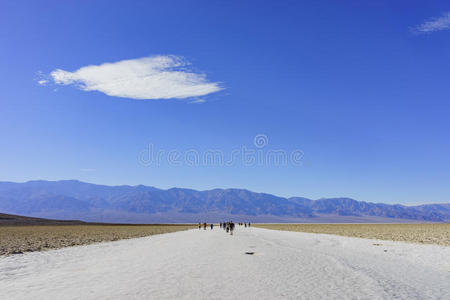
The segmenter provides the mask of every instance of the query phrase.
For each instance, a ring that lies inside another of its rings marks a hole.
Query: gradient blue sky
[[[450,1],[207,1],[62,1],[1,1],[0,10],[0,181],[11,181],[76,179],[99,184],[142,184],[165,188],[176,186],[200,189],[237,187],[284,196],[303,196],[312,198],[346,196],[365,201],[407,203],[449,202],[450,198],[450,26]],[[58,85],[48,75],[57,68],[72,72],[82,67],[156,55],[176,55],[190,62],[189,71],[205,75],[208,83],[217,83],[223,89],[204,96],[183,99],[143,100],[115,97],[96,91],[84,91],[73,85]],[[200,152],[215,148],[226,154],[243,146],[251,148],[256,134],[265,134],[270,141],[265,149],[302,150],[304,154],[301,166],[271,164],[247,166],[238,162],[230,166],[208,165],[175,165],[144,166],[139,161],[140,152],[151,144],[158,149],[183,151],[194,149]],[[46,79],[49,83],[41,86],[37,81]]]

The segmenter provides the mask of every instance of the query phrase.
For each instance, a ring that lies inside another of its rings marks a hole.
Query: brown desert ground
[[[190,229],[194,228],[194,225],[135,225],[95,224],[89,224],[85,225],[30,225],[0,226],[0,255],[18,254],[26,252],[40,251],[78,245],[83,245],[107,241],[114,241],[122,239],[135,238]]]
[[[254,226],[268,229],[279,230],[293,231],[310,233],[333,234],[337,235],[362,238],[398,241],[428,244],[434,244],[446,246],[450,246],[450,223],[429,223],[425,224],[255,224]]]

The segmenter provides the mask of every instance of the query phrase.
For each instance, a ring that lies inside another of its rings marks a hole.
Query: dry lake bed
[[[133,238],[143,237],[157,234],[168,233],[195,228],[193,225],[25,225],[23,226],[0,226],[0,255],[17,254],[28,252],[40,251],[78,245],[84,245],[102,242]]]
[[[343,236],[373,239],[399,241],[415,243],[433,244],[450,246],[450,223],[427,223],[425,224],[255,224],[255,226],[268,229],[311,233],[330,234]]]

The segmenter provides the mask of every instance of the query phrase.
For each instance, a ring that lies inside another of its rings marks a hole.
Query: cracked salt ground
[[[135,239],[31,253],[0,258],[0,281],[1,299],[238,299],[275,299],[279,298],[298,299],[336,298],[345,299],[450,299],[450,247],[352,238],[331,235],[276,231],[254,228],[238,228],[231,237],[219,229],[205,231],[193,230]],[[244,255],[244,251],[255,252],[255,255]],[[373,243],[383,244],[383,248],[377,247]],[[390,249],[385,254],[382,249]]]

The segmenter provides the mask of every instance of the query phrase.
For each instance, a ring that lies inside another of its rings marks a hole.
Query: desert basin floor
[[[450,299],[450,247],[354,238],[340,236],[237,227],[232,237],[219,228],[209,230],[197,229],[126,240],[0,257],[0,299],[7,299],[280,299]]]

